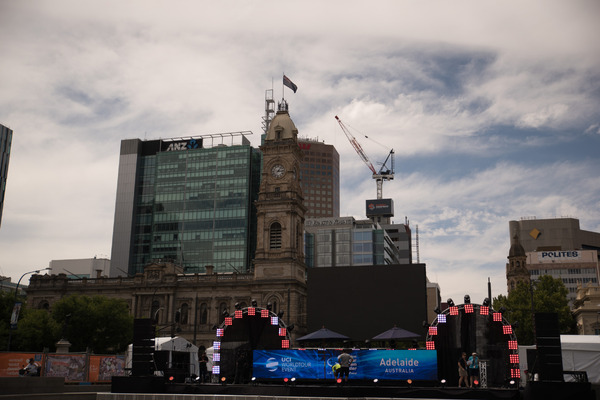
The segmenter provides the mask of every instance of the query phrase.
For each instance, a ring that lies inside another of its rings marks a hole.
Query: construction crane
[[[391,149],[386,159],[382,164],[381,168],[377,171],[360,145],[356,139],[336,114],[335,118],[353,147],[363,161],[372,172],[372,178],[376,180],[377,190],[377,199],[382,199],[382,191],[383,181],[394,180],[394,150]],[[387,167],[388,160],[390,163],[390,168]]]

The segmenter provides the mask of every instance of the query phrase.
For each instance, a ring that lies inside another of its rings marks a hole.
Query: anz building
[[[153,261],[171,261],[183,268],[183,273],[205,272],[205,265],[214,265],[214,272],[233,272],[244,273],[250,270],[255,248],[256,216],[252,206],[257,197],[260,180],[261,155],[258,149],[252,148],[246,136],[253,133],[245,131],[192,137],[143,141],[139,139],[122,140],[121,145],[111,259],[111,276],[132,275],[143,271],[144,266]]]

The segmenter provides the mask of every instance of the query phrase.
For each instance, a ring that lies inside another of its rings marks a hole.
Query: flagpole
[[[283,73],[282,80],[282,100],[285,100],[284,94],[285,88],[285,86],[283,82],[283,78],[285,75],[285,73]]]

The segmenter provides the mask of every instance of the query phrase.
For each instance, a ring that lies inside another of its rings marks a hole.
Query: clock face
[[[282,165],[278,164],[273,167],[271,172],[274,177],[279,178],[283,177],[285,173],[285,169]]]

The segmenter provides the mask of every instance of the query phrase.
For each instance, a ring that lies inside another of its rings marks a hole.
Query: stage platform
[[[281,397],[328,398],[355,399],[377,398],[412,399],[410,398],[434,399],[522,399],[523,390],[503,388],[487,389],[472,389],[452,387],[443,387],[395,386],[388,383],[384,385],[366,384],[362,382],[350,382],[346,384],[325,383],[315,384],[228,384],[224,385],[220,384],[165,383],[161,380],[149,378],[124,378],[114,377],[111,393],[159,393],[176,395],[178,394],[248,396],[279,398]]]

